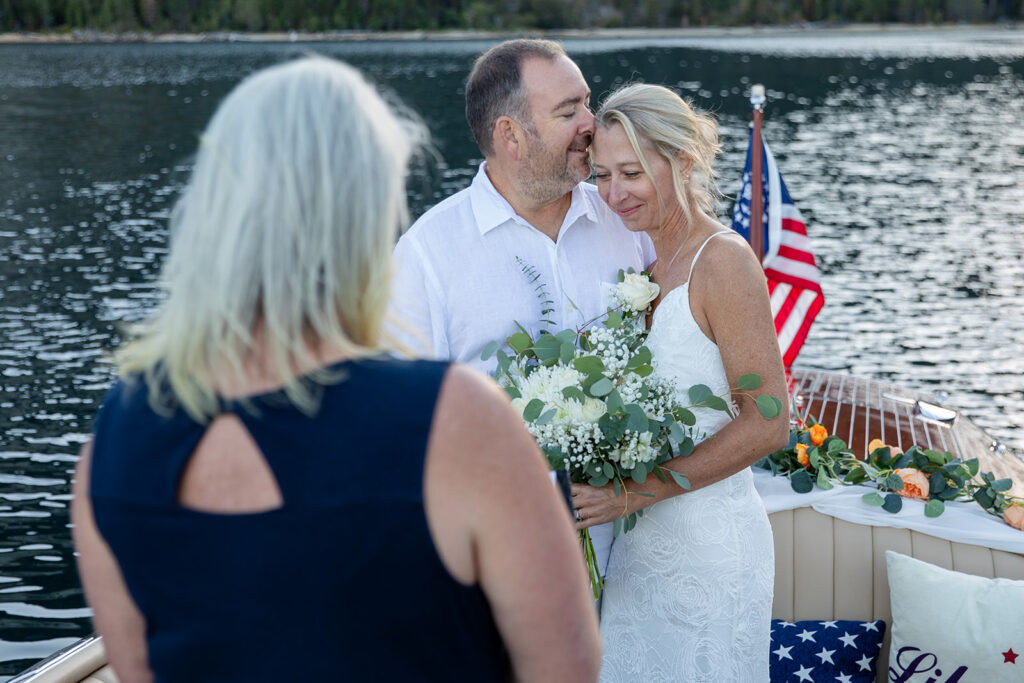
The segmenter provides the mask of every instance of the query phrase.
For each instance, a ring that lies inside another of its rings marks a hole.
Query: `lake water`
[[[822,272],[827,302],[797,363],[882,379],[929,392],[938,393],[1011,447],[1024,451],[1024,31],[1003,28],[880,33],[780,34],[673,39],[577,39],[564,42],[592,83],[595,99],[626,80],[669,84],[718,115],[725,152],[718,165],[725,193],[736,191],[747,138],[749,83],[763,82],[769,93],[765,132],[809,230]],[[0,45],[0,525],[0,680],[91,630],[74,567],[68,524],[69,480],[80,444],[87,439],[94,411],[113,374],[106,355],[122,339],[122,323],[139,319],[157,300],[153,284],[167,249],[166,217],[186,177],[199,134],[222,96],[251,71],[311,50],[349,60],[421,113],[433,132],[444,163],[414,171],[409,194],[414,215],[468,184],[480,159],[463,120],[462,86],[472,60],[491,41],[326,44]]]

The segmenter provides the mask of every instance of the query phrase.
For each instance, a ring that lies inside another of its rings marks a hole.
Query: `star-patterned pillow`
[[[882,620],[871,622],[842,620],[830,621],[793,621],[771,620],[770,682],[775,683],[874,683],[876,676],[876,660],[881,648],[886,625]]]
[[[949,570],[891,551],[886,551],[888,578],[892,611],[892,634],[888,664],[888,680],[904,683],[948,683],[952,682],[1019,683],[1024,680],[1024,581],[999,578],[991,579]]]

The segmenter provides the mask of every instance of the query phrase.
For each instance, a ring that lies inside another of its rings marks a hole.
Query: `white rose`
[[[595,422],[601,418],[606,412],[606,407],[604,402],[600,400],[591,397],[587,397],[584,402],[582,408],[582,416],[585,421],[590,422]]]
[[[628,309],[639,312],[645,310],[649,305],[659,294],[660,288],[657,284],[650,282],[647,277],[636,273],[625,274],[624,280],[616,285],[614,292],[615,298]]]

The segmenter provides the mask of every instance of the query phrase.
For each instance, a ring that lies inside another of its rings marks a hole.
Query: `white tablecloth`
[[[769,513],[809,506],[819,512],[850,522],[867,525],[910,529],[951,541],[982,546],[1024,555],[1024,533],[1009,526],[1000,519],[986,513],[975,503],[946,502],[944,513],[936,518],[927,518],[924,513],[924,502],[904,498],[901,512],[893,514],[863,502],[862,495],[878,489],[862,486],[839,486],[827,491],[816,488],[805,495],[792,490],[788,477],[773,476],[770,471],[754,468],[754,483]]]

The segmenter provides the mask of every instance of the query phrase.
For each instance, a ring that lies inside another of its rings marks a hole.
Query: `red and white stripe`
[[[783,200],[781,189],[781,178],[773,156],[765,143],[765,155],[768,177],[769,246],[763,262],[770,292],[772,312],[784,364],[788,368],[792,365],[806,338],[812,322],[825,303],[821,285],[821,275],[811,248],[804,221],[798,209],[792,202]]]

